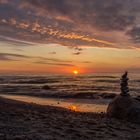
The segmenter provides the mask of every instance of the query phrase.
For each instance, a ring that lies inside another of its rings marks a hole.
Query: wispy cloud
[[[33,62],[32,63],[48,65],[52,65],[65,66],[74,66],[72,63],[74,62],[67,60],[63,60],[54,58],[50,58],[35,56],[30,56],[17,54],[7,53],[0,53],[0,61],[22,61],[26,59],[32,60]],[[36,60],[35,63],[34,60],[35,60]]]
[[[21,21],[16,21],[19,19],[15,19],[11,18],[7,20],[6,19],[2,19],[0,22],[2,24],[4,24],[4,26],[1,30],[2,33],[6,36],[11,36],[9,37],[2,38],[13,42],[17,42],[30,45],[31,44],[40,43],[44,44],[49,43],[53,43],[60,44],[66,46],[72,46],[70,47],[80,46],[84,44],[86,45],[90,45],[93,44],[97,46],[99,45],[104,46],[102,45],[107,45],[110,47],[114,47],[115,44],[111,42],[100,39],[98,39],[91,35],[83,33],[85,32],[74,31],[70,29],[65,25],[64,29],[63,29],[58,26],[58,28],[57,28],[53,26],[52,27],[46,23],[47,24],[43,24],[40,19],[40,21],[34,21],[30,23],[27,24],[27,25]],[[22,41],[20,40],[24,39],[27,41]],[[52,22],[57,22],[54,20],[52,20]],[[12,37],[16,38],[18,39],[12,39]],[[11,26],[12,27],[12,31],[11,28]],[[35,43],[30,43],[33,42]],[[10,29],[8,29],[9,27]]]
[[[16,60],[9,58],[8,57],[4,55],[0,55],[0,61],[16,61]]]
[[[0,35],[4,37],[0,38],[9,42],[16,43],[20,43],[23,45],[30,45],[38,43],[45,44],[51,43],[60,44],[64,46],[74,47],[87,46],[96,47],[119,48],[123,48],[124,46],[128,48],[134,44],[138,48],[140,47],[139,38],[139,27],[138,27],[140,19],[139,13],[140,1],[136,0],[131,1],[129,0],[116,0],[118,1],[110,0],[93,0],[95,1],[89,0],[58,0],[23,0],[19,1],[15,0],[0,0]],[[117,36],[117,42],[116,40],[116,36],[118,32],[123,34],[123,36]],[[122,37],[124,37],[124,41],[122,43]]]
[[[92,63],[88,61],[77,61],[65,60],[54,58],[49,58],[37,56],[31,56],[18,54],[8,53],[0,53],[0,61],[19,61],[30,60],[30,63],[39,64],[45,65],[49,65],[64,66],[72,66],[70,67],[77,66],[75,65],[81,63],[83,64]]]
[[[23,55],[16,54],[4,53],[0,53],[0,61],[19,61],[19,59],[20,59],[23,58],[21,59],[29,58],[30,58],[30,57]]]
[[[11,44],[18,46],[16,45],[24,46],[35,45],[35,43],[24,41],[16,39],[14,39],[10,37],[0,35],[0,41],[1,41]]]
[[[51,62],[41,61],[37,61],[33,63],[41,64],[45,65],[43,64],[49,65],[62,66],[68,66],[72,67],[75,66],[75,65],[67,63],[61,63]]]
[[[80,52],[75,52],[72,54],[76,55],[80,55],[82,53]]]
[[[49,54],[54,55],[57,53],[54,51],[51,52],[49,52]]]

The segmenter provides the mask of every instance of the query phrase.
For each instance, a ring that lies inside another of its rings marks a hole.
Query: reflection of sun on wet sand
[[[0,96],[5,98],[21,101],[43,105],[49,105],[53,106],[62,107],[75,111],[82,112],[105,112],[107,108],[108,102],[110,101],[106,100],[102,100],[104,99],[98,100],[82,99],[61,99],[45,98],[36,97],[21,95],[3,95],[1,94]]]
[[[68,107],[70,108],[69,109],[73,111],[77,111],[78,110],[77,106],[73,105],[72,105]]]

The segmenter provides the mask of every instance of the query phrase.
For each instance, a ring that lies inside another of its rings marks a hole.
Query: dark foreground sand
[[[65,109],[47,106],[43,106],[32,104],[25,103],[17,101],[7,100],[9,99],[0,98],[0,140],[37,140],[84,140],[88,139],[93,140],[140,140],[140,125],[130,123],[125,121],[121,121],[114,119],[108,120],[105,114],[83,113],[69,111]]]

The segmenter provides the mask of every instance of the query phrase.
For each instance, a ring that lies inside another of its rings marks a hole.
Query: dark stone
[[[44,90],[50,90],[51,88],[47,85],[45,85],[41,88]]]
[[[135,99],[130,96],[124,96],[118,95],[109,105],[107,109],[107,113],[108,117],[112,117],[120,119],[126,120],[140,124],[140,103],[139,101]]]

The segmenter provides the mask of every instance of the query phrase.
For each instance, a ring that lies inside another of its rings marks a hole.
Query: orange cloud
[[[58,43],[60,38],[65,39],[67,39],[73,41],[71,40],[76,40],[83,41],[88,44],[89,43],[93,43],[93,44],[95,43],[99,45],[104,45],[102,46],[109,45],[111,47],[115,46],[115,44],[114,43],[103,40],[98,39],[93,37],[94,36],[87,35],[77,32],[69,31],[65,31],[61,29],[57,28],[55,28],[43,25],[40,24],[39,21],[36,21],[32,23],[30,23],[26,21],[18,21],[14,18],[10,18],[8,21],[5,19],[1,19],[1,22],[7,24],[14,26],[19,29],[29,29],[27,30],[26,30],[26,34],[28,37],[28,33],[30,37],[30,33],[27,32],[33,31],[31,32],[36,32],[40,34],[45,35],[45,34],[53,37],[57,37],[58,39],[58,41],[54,41]],[[24,37],[25,31],[24,34],[21,31],[21,35],[23,34]]]

